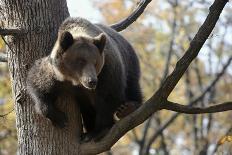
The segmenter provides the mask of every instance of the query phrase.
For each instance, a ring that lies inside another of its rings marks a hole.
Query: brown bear
[[[37,112],[50,119],[55,126],[64,127],[66,122],[66,115],[56,107],[56,100],[59,95],[67,91],[76,98],[76,101],[80,108],[85,128],[87,132],[85,138],[90,139],[97,137],[112,127],[114,123],[113,115],[119,107],[128,102],[134,104],[134,107],[138,107],[142,101],[142,96],[139,83],[140,73],[139,62],[134,50],[127,40],[118,33],[109,27],[99,24],[93,24],[87,20],[82,18],[74,18],[68,17],[62,24],[59,29],[58,38],[50,54],[46,57],[37,60],[31,69],[29,70],[27,78],[27,85],[28,91],[35,103],[35,108]]]

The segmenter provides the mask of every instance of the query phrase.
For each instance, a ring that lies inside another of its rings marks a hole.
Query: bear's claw
[[[128,102],[126,103],[121,105],[115,112],[113,116],[115,121],[118,121],[125,117],[136,110],[137,109],[139,108],[140,104],[133,102]]]

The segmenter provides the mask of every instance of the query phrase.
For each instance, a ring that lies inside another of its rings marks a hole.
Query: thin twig
[[[14,111],[14,107],[13,109],[5,114],[0,115],[0,117],[4,117],[8,115]]]

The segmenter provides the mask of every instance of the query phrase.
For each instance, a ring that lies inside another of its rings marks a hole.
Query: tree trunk
[[[26,78],[28,69],[31,67],[34,61],[48,54],[51,50],[57,36],[57,31],[59,26],[64,19],[69,16],[66,1],[67,0],[0,0],[0,13],[3,12],[2,16],[4,23],[4,28],[18,28],[26,30],[26,34],[11,36],[6,37],[9,47],[7,48],[8,56],[8,61],[12,84],[13,94],[15,101],[16,123],[18,138],[18,154],[23,155],[33,155],[42,154],[51,155],[78,154],[78,138],[82,130],[80,114],[72,98],[66,94],[64,102],[60,103],[61,110],[65,112],[68,117],[68,126],[63,129],[53,127],[50,121],[40,116],[35,113],[33,103],[26,91]]]

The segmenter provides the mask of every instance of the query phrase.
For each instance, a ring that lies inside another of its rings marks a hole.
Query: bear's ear
[[[66,50],[72,45],[74,41],[73,37],[71,33],[67,31],[66,31],[62,32],[62,33],[60,37],[60,44],[61,48],[65,51]]]
[[[102,53],[104,49],[106,41],[106,37],[105,34],[102,33],[100,34],[93,39],[93,42],[95,46],[99,49],[100,53]]]

